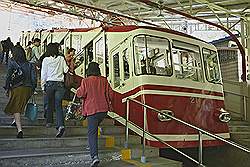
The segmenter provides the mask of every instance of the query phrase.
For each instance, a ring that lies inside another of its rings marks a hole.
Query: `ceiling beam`
[[[81,3],[70,0],[64,0],[63,3],[68,5],[75,6],[81,8],[94,9],[92,10],[98,11],[105,14],[112,15],[119,17],[125,18],[131,20],[139,22],[153,26],[157,26],[157,27],[160,25],[152,24],[154,23],[144,21],[131,16],[129,16],[119,13],[104,9]],[[63,2],[60,0],[52,0],[59,3]]]

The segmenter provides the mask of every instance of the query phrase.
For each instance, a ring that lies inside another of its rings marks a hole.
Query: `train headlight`
[[[171,118],[167,116],[160,113],[158,113],[158,119],[161,121],[170,121],[171,119]],[[172,111],[168,110],[162,110],[162,113],[169,114],[167,115],[174,116],[174,113]]]
[[[227,123],[231,120],[231,116],[229,112],[228,112],[222,108],[220,109],[219,120],[222,122]]]

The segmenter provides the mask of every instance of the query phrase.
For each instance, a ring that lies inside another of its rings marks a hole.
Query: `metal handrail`
[[[161,139],[158,137],[157,137],[154,135],[146,131],[144,131],[147,135],[157,140],[171,148],[182,155],[188,158],[197,164],[199,164],[199,162],[193,158],[189,156],[183,152],[174,147]],[[131,121],[128,121],[128,122],[140,130],[143,131],[143,129]],[[128,146],[127,142],[125,145],[126,149]],[[145,158],[144,159],[145,161]]]
[[[159,110],[145,104],[141,103],[141,102],[134,99],[127,97],[129,98],[126,98],[127,105],[126,110],[126,128],[125,147],[129,146],[128,145],[128,122],[132,123],[129,120],[129,101],[132,101],[144,107],[144,114],[143,129],[143,151],[141,159],[142,162],[146,162],[145,154],[145,133],[171,148],[189,159],[197,164],[201,166],[205,166],[202,163],[202,134],[205,134],[211,137],[224,142],[235,147],[248,153],[250,153],[250,150],[246,147],[236,143],[232,141],[225,140],[225,139],[217,135],[211,133],[193,125],[188,123],[173,116],[165,113]],[[191,157],[180,151],[174,147],[168,144],[157,137],[153,135],[146,131],[145,130],[145,123],[146,123],[145,119],[145,115],[147,111],[146,109],[149,109],[153,111],[154,112],[159,113],[172,119],[176,121],[194,129],[198,131],[199,133],[199,162],[194,159]],[[139,128],[140,130],[142,129],[140,128]]]

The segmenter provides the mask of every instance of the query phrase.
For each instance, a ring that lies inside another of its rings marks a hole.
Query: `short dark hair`
[[[20,45],[17,45],[13,47],[12,51],[13,59],[17,62],[21,64],[25,63],[26,62],[27,62],[25,51]]]
[[[36,42],[40,42],[42,41],[38,38],[35,38],[34,40],[34,44]]]
[[[99,64],[95,62],[91,62],[91,64],[90,62],[86,71],[86,73],[87,77],[92,76],[101,76],[100,67],[99,69]]]
[[[72,48],[71,48],[67,50],[67,54],[69,54],[71,52],[76,51],[76,49]]]
[[[55,57],[59,55],[59,48],[60,44],[58,43],[51,43],[49,44],[48,44],[46,52],[47,52],[47,56],[51,56]]]

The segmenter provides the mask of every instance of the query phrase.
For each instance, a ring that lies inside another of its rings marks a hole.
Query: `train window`
[[[102,75],[106,75],[104,73],[105,68],[104,55],[104,41],[102,37],[95,43],[95,58],[96,58],[95,60],[99,65],[101,72]]]
[[[85,64],[86,62],[85,67],[85,72],[87,69],[87,67],[89,63],[93,61],[93,42],[90,42],[85,48],[86,61]]]
[[[124,72],[124,80],[125,80],[129,79],[130,75],[129,71],[129,67],[128,54],[128,49],[126,49],[122,52],[123,58],[123,66],[124,70],[123,68]]]
[[[86,48],[87,61],[87,65],[88,64],[93,61],[93,45],[91,42]]]
[[[113,65],[114,79],[114,88],[118,87],[120,84],[120,74],[119,59],[119,53],[118,53],[114,55],[113,56]]]
[[[134,41],[134,45],[135,61],[136,74],[158,75],[171,76],[172,72],[171,57],[169,49],[169,41],[166,39],[157,37],[140,35],[140,36],[135,37]]]
[[[107,54],[108,52],[107,45],[105,48],[105,53],[106,51],[105,55],[105,59],[106,71],[106,77],[110,76],[109,75],[109,55]],[[106,45],[106,44],[105,43],[105,45]]]
[[[217,53],[214,51],[207,49],[204,48],[203,51],[204,62],[205,68],[206,77],[209,82],[217,83],[221,83],[221,76],[219,68],[219,63]]]
[[[103,63],[104,59],[104,57],[103,46],[104,48],[103,44],[104,44],[103,38],[100,38],[96,43],[95,48],[96,46],[96,60],[99,65],[101,65]]]
[[[174,40],[173,43],[173,47],[172,51],[174,68],[175,70],[175,74],[176,78],[181,79],[190,79],[194,81],[201,82],[203,82],[204,81],[202,73],[201,60],[199,49],[199,47],[194,45]]]
[[[146,53],[145,36],[143,35],[141,35],[134,38],[134,54],[135,60],[134,58],[135,62],[135,73],[138,74],[144,74],[144,70],[143,72],[144,67],[143,60],[147,59],[146,58]]]
[[[82,36],[80,35],[72,35],[72,47],[76,49],[76,52],[80,51],[81,47]]]

